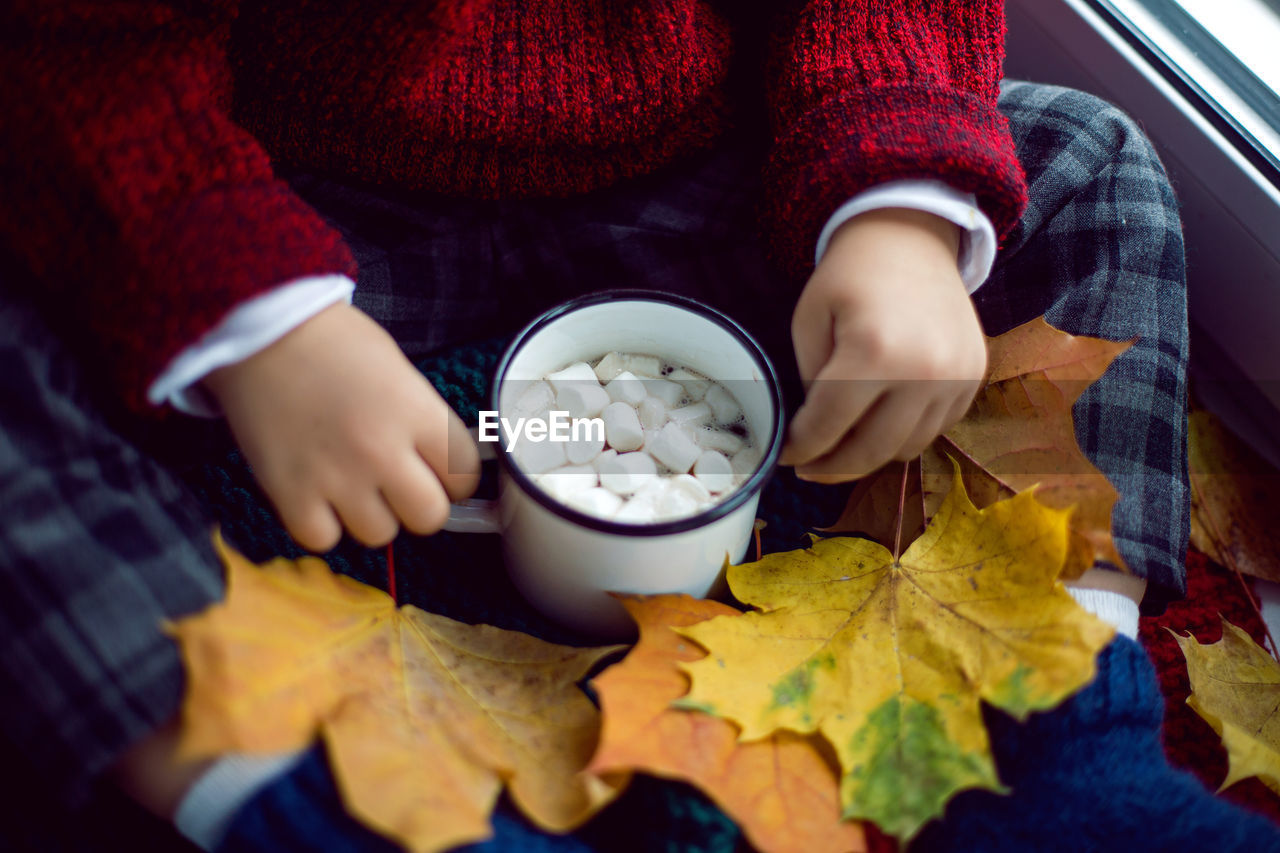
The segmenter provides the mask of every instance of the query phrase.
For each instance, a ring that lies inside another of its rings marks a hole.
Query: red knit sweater
[[[291,277],[355,270],[343,241],[271,173],[274,160],[378,182],[487,198],[578,193],[644,172],[711,144],[730,119],[728,86],[736,38],[768,28],[768,73],[739,75],[765,86],[773,138],[765,184],[776,255],[802,274],[822,224],[840,203],[871,184],[901,177],[935,177],[975,194],[1003,236],[1019,216],[1026,191],[1006,125],[995,109],[1003,46],[1003,17],[999,0],[815,0],[780,4],[767,20],[749,18],[739,3],[698,0],[384,0],[366,5],[340,0],[181,0],[17,0],[3,21],[0,100],[0,231],[62,308],[81,317],[93,356],[115,364],[125,395],[135,403],[169,359],[218,321],[235,304]]]

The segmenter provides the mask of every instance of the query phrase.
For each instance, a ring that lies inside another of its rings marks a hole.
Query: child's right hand
[[[242,361],[211,373],[204,384],[221,404],[236,439],[288,531],[301,546],[321,553],[335,546],[344,528],[371,548],[388,543],[402,526],[421,535],[439,531],[448,516],[450,501],[465,498],[475,490],[479,472],[478,450],[463,423],[402,353],[391,337],[374,321],[354,307],[344,304],[328,307],[267,348]]]

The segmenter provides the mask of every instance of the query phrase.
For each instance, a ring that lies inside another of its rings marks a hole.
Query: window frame
[[[1163,50],[1155,40],[1108,0],[1086,0],[1087,4],[1123,38],[1223,135],[1275,186],[1280,187],[1280,151],[1273,151],[1244,126],[1228,107],[1220,103],[1191,72],[1181,66]],[[1191,52],[1251,110],[1275,132],[1280,133],[1280,97],[1192,15],[1173,0],[1129,0],[1145,9]]]

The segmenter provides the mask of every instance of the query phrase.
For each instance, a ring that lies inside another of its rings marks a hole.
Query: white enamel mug
[[[594,362],[610,351],[651,355],[692,369],[729,387],[741,406],[761,460],[756,468],[732,494],[693,516],[647,524],[621,523],[582,513],[550,497],[500,448],[496,453],[500,467],[498,502],[469,501],[456,506],[445,529],[466,532],[497,532],[502,536],[505,565],[515,586],[539,611],[570,628],[601,637],[623,637],[635,634],[631,618],[609,592],[682,593],[704,598],[718,585],[726,560],[740,562],[751,538],[760,493],[777,460],[783,440],[783,408],[778,377],[763,350],[739,325],[714,309],[686,297],[641,290],[615,290],[580,297],[543,313],[516,336],[498,364],[488,405],[500,414],[512,411],[516,398],[529,385],[576,361]]]

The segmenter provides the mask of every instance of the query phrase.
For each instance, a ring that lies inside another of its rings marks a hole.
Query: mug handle
[[[447,531],[465,533],[500,533],[498,518],[497,501],[484,499],[467,499],[451,505],[449,515],[442,529]],[[476,429],[471,428],[473,440],[477,440],[477,447],[482,463],[496,459],[496,453],[491,443],[478,443]]]
[[[482,499],[467,499],[451,505],[449,516],[442,530],[464,533],[500,533],[498,518],[497,501]]]

